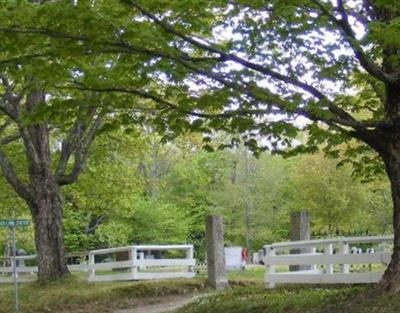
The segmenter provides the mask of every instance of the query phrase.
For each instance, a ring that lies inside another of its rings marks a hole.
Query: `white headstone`
[[[242,247],[225,247],[225,259],[226,269],[229,270],[238,270],[242,268]]]

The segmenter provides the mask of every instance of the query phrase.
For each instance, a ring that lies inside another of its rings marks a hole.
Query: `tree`
[[[37,42],[28,40],[17,44],[11,36],[2,40],[2,65],[0,77],[1,88],[0,93],[1,132],[0,167],[4,176],[19,197],[25,201],[30,210],[35,230],[35,241],[39,268],[38,275],[41,280],[63,277],[69,273],[64,258],[64,248],[61,187],[74,183],[85,167],[91,145],[97,132],[104,123],[105,127],[112,119],[106,118],[105,105],[111,99],[92,92],[81,92],[77,93],[72,90],[55,88],[55,85],[61,85],[84,75],[85,64],[95,61],[81,58],[71,62],[73,56],[69,53],[69,59],[61,61],[57,55],[52,60],[40,57],[49,55],[46,41]],[[28,19],[30,8],[41,8],[40,4],[27,2],[23,3],[4,2],[1,6],[2,12],[15,4]],[[5,146],[17,143],[24,158],[23,162],[18,162],[18,167]],[[30,49],[37,45],[42,47],[40,53],[21,56],[21,44]],[[108,60],[96,59],[99,71],[106,70]],[[113,111],[114,117],[120,113]]]
[[[136,62],[137,68],[131,74],[123,77],[133,83],[132,79],[136,79],[141,88],[155,83],[145,76],[155,70],[148,64],[154,56],[148,55],[122,57],[112,49],[98,47],[106,54],[96,54],[88,47],[83,47],[79,36],[69,39],[70,45],[63,46],[49,38],[40,40],[36,37],[19,36],[11,31],[1,41],[0,100],[1,142],[2,146],[16,142],[22,149],[25,159],[22,167],[17,170],[16,164],[4,148],[0,148],[0,166],[4,176],[20,198],[24,200],[29,208],[34,223],[36,247],[39,266],[39,279],[58,278],[67,275],[68,271],[64,259],[64,240],[63,236],[61,187],[72,184],[76,181],[86,165],[91,145],[97,132],[101,128],[105,130],[120,126],[122,122],[129,123],[131,128],[136,124],[145,124],[155,119],[158,109],[144,100],[126,106],[126,97],[113,94],[100,93],[81,86],[91,82],[112,81],[126,70],[124,63],[132,65]],[[74,21],[70,24],[77,26],[72,31],[91,30],[95,35],[100,29],[96,23],[90,26],[87,22],[89,17],[99,22],[101,17],[110,14],[118,21],[118,27],[124,22],[131,21],[134,16],[119,16],[121,8],[106,4],[99,7],[80,1],[77,8],[74,2],[32,1],[5,1],[0,4],[0,12],[7,27],[12,24],[27,25],[31,23],[45,24],[65,28],[64,22],[57,25],[57,21]],[[114,20],[106,25],[101,22],[105,33],[111,30]],[[166,123],[159,118],[160,127]],[[140,99],[150,99],[146,95]],[[117,28],[115,35],[121,30]]]
[[[197,75],[197,79],[208,79],[218,86],[204,91],[211,105],[205,107],[199,96],[193,107],[207,115],[211,108],[220,112],[220,118],[229,115],[228,126],[246,133],[248,146],[257,146],[256,136],[266,136],[273,144],[288,145],[288,139],[296,132],[294,123],[300,116],[314,122],[303,127],[310,132],[309,149],[315,149],[315,143],[328,142],[328,148],[355,138],[361,144],[349,147],[353,154],[359,153],[368,148],[375,151],[383,163],[391,184],[394,212],[393,218],[394,244],[392,259],[380,283],[380,289],[396,292],[400,290],[400,135],[398,114],[400,109],[399,21],[400,7],[399,1],[350,1],[340,0],[336,2],[317,0],[289,1],[236,1],[225,5],[218,0],[195,9],[196,14],[186,14],[191,8],[183,8],[185,4],[178,5],[174,2],[169,6],[161,6],[155,1],[150,5],[131,0],[125,0],[127,6],[140,12],[163,31],[176,38],[177,46],[190,52],[191,56],[199,55],[210,59],[205,65],[180,59],[179,63]],[[362,76],[363,85],[354,86],[353,76]],[[216,106],[212,99],[221,99],[221,93],[227,101]],[[215,34],[223,28],[228,29],[223,36]],[[356,96],[345,92],[354,87]],[[210,14],[219,14],[210,24]],[[270,118],[273,113],[282,114],[276,119]]]
[[[300,156],[293,159],[289,181],[286,185],[285,202],[289,210],[307,210],[311,213],[312,227],[313,232],[326,233],[330,235],[354,235],[368,232],[375,233],[375,229],[384,225],[383,219],[388,216],[385,204],[376,197],[375,188],[371,183],[363,183],[352,174],[352,168],[347,164],[338,168],[338,160],[325,158],[321,152],[316,154]],[[371,215],[381,214],[381,220],[371,220]]]
[[[335,145],[352,142],[345,155],[353,158],[361,155],[361,163],[374,171],[380,168],[374,164],[376,157],[364,152],[375,151],[390,180],[393,200],[393,225],[395,238],[392,259],[380,283],[381,290],[400,291],[400,131],[398,125],[398,115],[400,108],[399,21],[400,9],[399,1],[363,0],[332,2],[328,0],[222,1],[166,1],[161,0],[147,1],[123,0],[110,3],[107,20],[96,14],[87,30],[79,22],[87,19],[90,10],[78,13],[68,9],[68,22],[72,17],[77,19],[77,23],[65,23],[55,19],[66,14],[60,10],[65,3],[48,3],[48,17],[43,17],[43,11],[39,12],[40,19],[19,22],[8,10],[2,21],[1,31],[6,34],[17,33],[28,38],[51,37],[55,40],[74,41],[71,45],[80,51],[101,54],[106,49],[120,52],[124,56],[153,56],[153,61],[147,64],[155,84],[142,88],[135,85],[136,81],[127,75],[113,80],[86,80],[79,88],[93,91],[114,92],[130,95],[133,99],[144,98],[154,103],[165,115],[159,122],[159,129],[178,131],[188,128],[209,133],[214,129],[222,129],[233,134],[242,133],[247,145],[258,153],[263,143],[255,139],[262,137],[269,142],[263,149],[274,147],[280,149],[289,146],[299,129],[309,131],[307,146],[296,147],[301,151],[315,151],[320,143],[325,143],[330,154],[338,154]],[[137,63],[122,58],[118,71],[128,73],[137,69]],[[102,2],[93,7],[106,7]],[[82,0],[76,4],[83,8]],[[124,17],[117,17],[116,11]]]
[[[11,160],[3,148],[0,148],[0,166],[4,176],[20,198],[24,199],[29,207],[34,222],[36,250],[38,255],[39,273],[39,279],[45,279],[64,276],[69,273],[64,260],[64,246],[61,203],[60,194],[60,187],[74,182],[83,169],[88,153],[89,147],[94,138],[96,132],[100,125],[101,115],[96,107],[90,107],[74,118],[72,125],[61,142],[61,150],[56,149],[52,146],[50,133],[56,124],[52,124],[48,121],[44,122],[26,122],[26,118],[41,106],[46,104],[45,93],[41,91],[30,90],[26,93],[22,91],[15,81],[11,81],[3,76],[2,82],[4,87],[0,109],[3,114],[3,129],[12,128],[12,140],[18,140],[25,150],[26,166],[24,176],[28,177],[25,181],[16,170]],[[53,150],[58,154],[57,166],[53,168]],[[75,160],[72,166],[68,164],[71,159]],[[3,137],[3,141],[7,141],[7,137]]]

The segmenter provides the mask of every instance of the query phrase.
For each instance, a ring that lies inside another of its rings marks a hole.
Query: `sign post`
[[[13,252],[12,265],[13,278],[14,282],[15,300],[15,312],[18,313],[20,312],[19,307],[18,280],[17,264],[16,255],[17,254],[16,247],[16,228],[19,227],[27,226],[31,223],[30,222],[29,220],[21,219],[2,219],[4,220],[0,220],[0,227],[8,227],[12,229],[12,248]]]
[[[16,313],[19,313],[19,304],[18,285],[18,277],[16,261],[16,228],[15,223],[14,226],[12,228],[12,238],[13,244],[12,242],[13,248],[13,263],[12,261],[13,269],[14,288],[15,292],[15,305]]]

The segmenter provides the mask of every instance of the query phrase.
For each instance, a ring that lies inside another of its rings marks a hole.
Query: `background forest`
[[[203,259],[204,255],[204,217],[207,212],[224,215],[226,223],[226,240],[228,245],[247,246],[250,251],[258,251],[264,244],[289,239],[289,216],[291,210],[308,210],[312,217],[312,234],[313,238],[340,235],[382,234],[391,232],[391,211],[389,186],[385,179],[377,177],[371,181],[363,181],[354,174],[354,168],[349,165],[338,166],[338,160],[326,158],[322,153],[285,158],[264,153],[256,159],[245,147],[208,152],[203,149],[202,137],[195,134],[183,136],[171,143],[163,143],[160,137],[147,130],[133,131],[112,130],[99,134],[91,151],[91,158],[77,184],[63,188],[65,241],[67,252],[72,253],[98,248],[132,244],[171,243],[193,243],[196,247],[197,258]],[[1,216],[25,216],[28,211],[1,177]],[[34,251],[33,228],[29,227],[18,234],[20,247],[30,252]],[[17,143],[8,146],[9,152],[22,167],[25,161],[21,157],[20,148]],[[57,138],[53,138],[53,150],[59,149]],[[6,239],[9,235],[6,230],[1,230],[1,238]],[[0,250],[4,251],[6,240],[0,240]],[[222,137],[215,142],[223,142]]]

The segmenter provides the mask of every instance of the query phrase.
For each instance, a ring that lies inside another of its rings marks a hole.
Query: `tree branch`
[[[229,118],[241,115],[252,115],[272,113],[271,109],[248,110],[244,109],[232,110],[228,110],[222,113],[210,114],[212,113],[202,113],[180,108],[179,105],[175,104],[164,99],[162,95],[151,93],[137,89],[130,88],[116,87],[93,87],[85,86],[81,85],[80,87],[72,86],[62,88],[72,89],[76,89],[89,91],[102,92],[109,92],[130,94],[141,97],[141,98],[151,100],[163,106],[172,110],[180,112],[184,114],[196,117],[203,118]]]
[[[232,61],[276,79],[300,88],[318,98],[321,99],[322,93],[315,88],[304,83],[296,79],[283,75],[264,66],[249,61],[237,56],[227,53],[216,47],[205,43],[204,40],[200,40],[182,33],[178,31],[171,26],[167,24],[133,0],[121,0],[125,3],[139,10],[144,15],[152,20],[166,31],[203,50],[219,55],[219,59],[226,61]],[[353,50],[357,59],[367,72],[374,77],[382,81],[389,82],[396,82],[398,79],[397,75],[395,76],[385,73],[381,67],[374,63],[365,53],[361,47],[349,23],[347,14],[341,1],[339,1],[339,8],[338,8],[342,15],[342,19],[338,20],[335,16],[330,13],[328,9],[317,0],[310,0],[316,4],[327,17],[338,26],[347,41]]]
[[[326,97],[323,93],[313,86],[299,80],[286,75],[284,75],[264,66],[247,60],[232,54],[226,52],[214,46],[209,45],[199,40],[184,34],[178,31],[171,26],[165,23],[153,14],[134,1],[130,0],[121,0],[124,2],[141,11],[143,15],[144,15],[152,20],[166,31],[174,35],[197,47],[212,53],[219,55],[219,59],[226,61],[232,61],[245,67],[285,83],[299,88],[313,96],[322,102],[327,104],[330,111],[338,116],[338,120],[346,121],[354,126],[360,127],[359,123],[349,114],[340,108]]]
[[[17,175],[15,170],[12,164],[1,147],[0,148],[0,167],[4,176],[8,182],[13,188],[18,195],[29,203],[33,203],[33,198],[27,186],[21,181]]]
[[[189,116],[193,116],[201,118],[212,119],[222,118],[227,119],[242,116],[258,116],[276,113],[287,113],[300,115],[315,121],[319,121],[343,130],[342,126],[350,127],[358,131],[362,131],[374,127],[382,126],[382,122],[372,122],[368,123],[355,120],[348,120],[338,117],[327,118],[327,117],[318,116],[311,112],[304,109],[297,108],[295,111],[289,111],[287,107],[290,103],[282,99],[278,99],[278,96],[274,95],[276,100],[272,103],[266,103],[266,99],[257,95],[254,91],[244,85],[228,82],[218,77],[215,74],[206,76],[226,85],[228,88],[233,88],[245,94],[262,103],[278,107],[281,111],[275,112],[271,108],[261,109],[245,109],[241,108],[233,110],[227,110],[222,113],[218,113],[214,114],[210,113],[196,112],[189,110],[180,108],[179,105],[173,103],[166,100],[160,95],[158,95],[131,88],[111,87],[105,87],[99,88],[79,86],[81,87],[66,87],[68,88],[86,90],[100,92],[111,92],[132,94],[143,98],[151,100],[169,109],[180,112]]]
[[[361,66],[372,76],[384,82],[395,82],[399,79],[397,76],[386,73],[382,68],[366,55],[357,39],[353,30],[349,22],[349,18],[345,8],[342,0],[338,0],[338,4],[337,9],[342,18],[338,19],[318,0],[311,0],[331,22],[335,24],[339,29],[348,44],[349,44]]]
[[[388,124],[382,121],[363,121],[361,122],[355,119],[349,114],[334,103],[325,97],[324,96],[321,100],[335,116],[330,118],[319,116],[311,112],[305,108],[298,108],[294,111],[287,107],[291,107],[289,102],[278,95],[269,93],[271,92],[264,88],[258,87],[262,93],[270,97],[268,102],[257,94],[254,90],[255,87],[249,87],[245,82],[229,81],[214,72],[199,69],[185,62],[180,62],[193,71],[198,73],[203,76],[210,78],[224,85],[228,88],[240,91],[242,93],[250,96],[256,100],[268,104],[276,106],[288,113],[296,113],[310,119],[311,120],[324,122],[331,126],[333,122],[359,130],[370,128],[380,127]]]
[[[19,113],[18,111],[18,107],[20,102],[22,98],[21,96],[17,96],[13,94],[13,90],[14,86],[11,84],[6,76],[2,74],[0,74],[0,81],[5,90],[1,97],[0,102],[0,111],[2,112],[14,122],[18,122]]]
[[[83,170],[87,161],[90,147],[95,137],[97,131],[100,127],[102,122],[102,116],[99,114],[95,119],[91,125],[87,130],[85,134],[84,132],[79,139],[78,144],[75,148],[73,153],[74,157],[74,164],[69,174],[65,175],[61,171],[57,177],[57,181],[60,186],[68,185],[75,182],[80,174]]]
[[[16,63],[20,61],[27,60],[29,60],[42,57],[50,56],[50,54],[37,53],[35,54],[24,55],[7,59],[1,60],[0,61],[0,65],[3,65]]]
[[[68,163],[72,154],[79,148],[79,142],[85,130],[86,125],[82,119],[77,119],[74,124],[66,138],[62,142],[61,152],[59,161],[57,166],[56,173],[56,177],[63,177],[67,168]],[[89,118],[91,119],[94,115],[95,110],[92,110]]]
[[[90,37],[82,35],[77,35],[53,31],[52,30],[37,28],[29,28],[25,29],[19,28],[8,28],[0,27],[0,32],[9,33],[16,33],[38,35],[55,38],[73,40],[79,42],[85,42],[100,46],[107,46],[120,49],[121,50],[106,50],[100,49],[99,52],[112,53],[138,53],[154,57],[160,57],[174,60],[178,57],[187,61],[196,62],[221,61],[221,59],[217,57],[192,57],[186,53],[180,51],[178,56],[159,51],[155,51],[141,47],[137,47],[130,43],[122,41],[114,41],[96,40]],[[46,56],[46,54],[36,54],[38,55],[25,56],[26,58],[31,57],[39,57]],[[90,55],[92,52],[85,52],[84,55]],[[5,63],[13,61],[11,60],[4,60]]]
[[[11,135],[1,139],[0,142],[1,147],[2,145],[6,145],[18,140],[21,139],[21,134],[17,133],[18,134]]]

